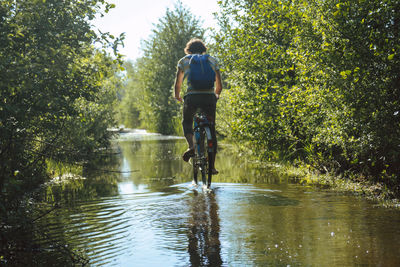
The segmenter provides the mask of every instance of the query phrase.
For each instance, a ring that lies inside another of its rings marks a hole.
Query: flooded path
[[[206,192],[200,187],[191,186],[191,166],[182,161],[180,155],[185,149],[185,141],[179,138],[148,134],[139,132],[122,134],[116,145],[122,150],[113,166],[123,173],[99,172],[88,174],[88,178],[62,188],[48,188],[46,197],[63,201],[63,208],[56,210],[41,221],[41,227],[48,227],[53,240],[63,240],[72,248],[87,256],[91,266],[391,266],[400,266],[400,210],[381,208],[363,199],[313,189],[296,184],[274,174],[266,168],[260,168],[222,147],[216,163],[220,172],[213,181],[211,192]]]

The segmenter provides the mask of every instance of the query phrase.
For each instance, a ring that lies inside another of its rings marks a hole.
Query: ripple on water
[[[151,193],[137,193],[127,194],[112,198],[107,198],[89,202],[77,204],[73,209],[63,210],[58,214],[59,221],[44,226],[48,228],[53,241],[67,239],[72,246],[85,252],[90,259],[90,264],[98,266],[114,264],[128,266],[134,257],[136,263],[145,263],[152,254],[160,255],[154,262],[162,265],[166,262],[176,266],[178,255],[185,256],[185,245],[186,234],[181,232],[187,220],[187,208],[185,204],[185,190],[178,190],[181,194]],[[172,249],[174,253],[167,253]]]
[[[222,261],[225,266],[275,266],[284,264],[312,266],[312,263],[322,263],[328,256],[341,266],[352,266],[363,263],[375,262],[371,255],[379,248],[369,236],[375,236],[377,231],[395,245],[386,249],[396,252],[398,242],[395,236],[400,236],[399,231],[390,227],[398,222],[400,217],[377,210],[372,212],[364,202],[359,202],[366,207],[357,209],[354,199],[345,196],[339,197],[329,194],[306,191],[300,187],[220,183],[213,183],[211,190],[203,190],[202,186],[193,186],[188,182],[165,187],[156,191],[150,191],[150,187],[146,186],[130,189],[127,181],[123,181],[120,187],[123,193],[115,197],[101,198],[95,201],[77,203],[74,207],[55,211],[56,216],[43,225],[48,228],[53,240],[66,240],[75,248],[83,250],[90,259],[91,266],[200,266],[208,260],[220,266]],[[359,255],[362,250],[368,252],[364,259],[354,261],[354,255]],[[389,258],[376,254],[377,260]],[[380,220],[385,213],[387,220]],[[41,240],[44,244],[50,240]]]

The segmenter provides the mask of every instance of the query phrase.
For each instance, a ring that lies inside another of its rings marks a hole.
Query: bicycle
[[[193,158],[192,156],[193,174],[193,179],[196,185],[198,182],[198,172],[200,169],[201,173],[203,186],[204,186],[210,189],[214,165],[213,167],[214,147],[215,145],[212,138],[211,129],[212,121],[208,119],[205,113],[201,111],[195,113],[194,118],[194,137],[195,153]]]

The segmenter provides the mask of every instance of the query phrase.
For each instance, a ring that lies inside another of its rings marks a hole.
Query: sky
[[[112,9],[102,18],[98,18],[93,22],[94,26],[103,32],[109,32],[115,36],[119,36],[121,32],[125,32],[124,47],[120,47],[120,53],[126,56],[125,59],[129,59],[134,60],[141,56],[140,46],[142,40],[147,40],[155,24],[165,15],[167,8],[173,9],[177,0],[109,0],[108,3],[113,3],[117,6]],[[215,27],[217,24],[213,14],[219,10],[217,0],[181,0],[184,6],[190,9],[193,15],[203,21],[203,28]]]

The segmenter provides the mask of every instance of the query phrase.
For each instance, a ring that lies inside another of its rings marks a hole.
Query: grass
[[[370,200],[375,201],[381,205],[387,207],[391,207],[400,208],[400,202],[398,196],[383,183],[377,182],[373,182],[363,177],[352,174],[351,176],[343,176],[334,175],[329,173],[323,174],[313,171],[306,167],[297,167],[287,163],[283,164],[275,164],[277,172],[288,177],[288,178],[297,182],[303,185],[311,185],[316,187],[353,195],[364,197]]]
[[[365,198],[373,201],[385,207],[400,208],[400,196],[392,190],[383,182],[373,182],[374,179],[366,178],[359,174],[337,175],[328,172],[323,174],[317,171],[315,171],[309,166],[305,164],[295,164],[291,162],[266,161],[258,160],[256,154],[249,150],[247,146],[239,146],[236,144],[229,144],[229,140],[227,143],[223,142],[224,147],[228,147],[244,157],[251,159],[256,163],[262,165],[267,166],[279,175],[289,180],[305,186],[311,186],[340,193],[349,194]]]

